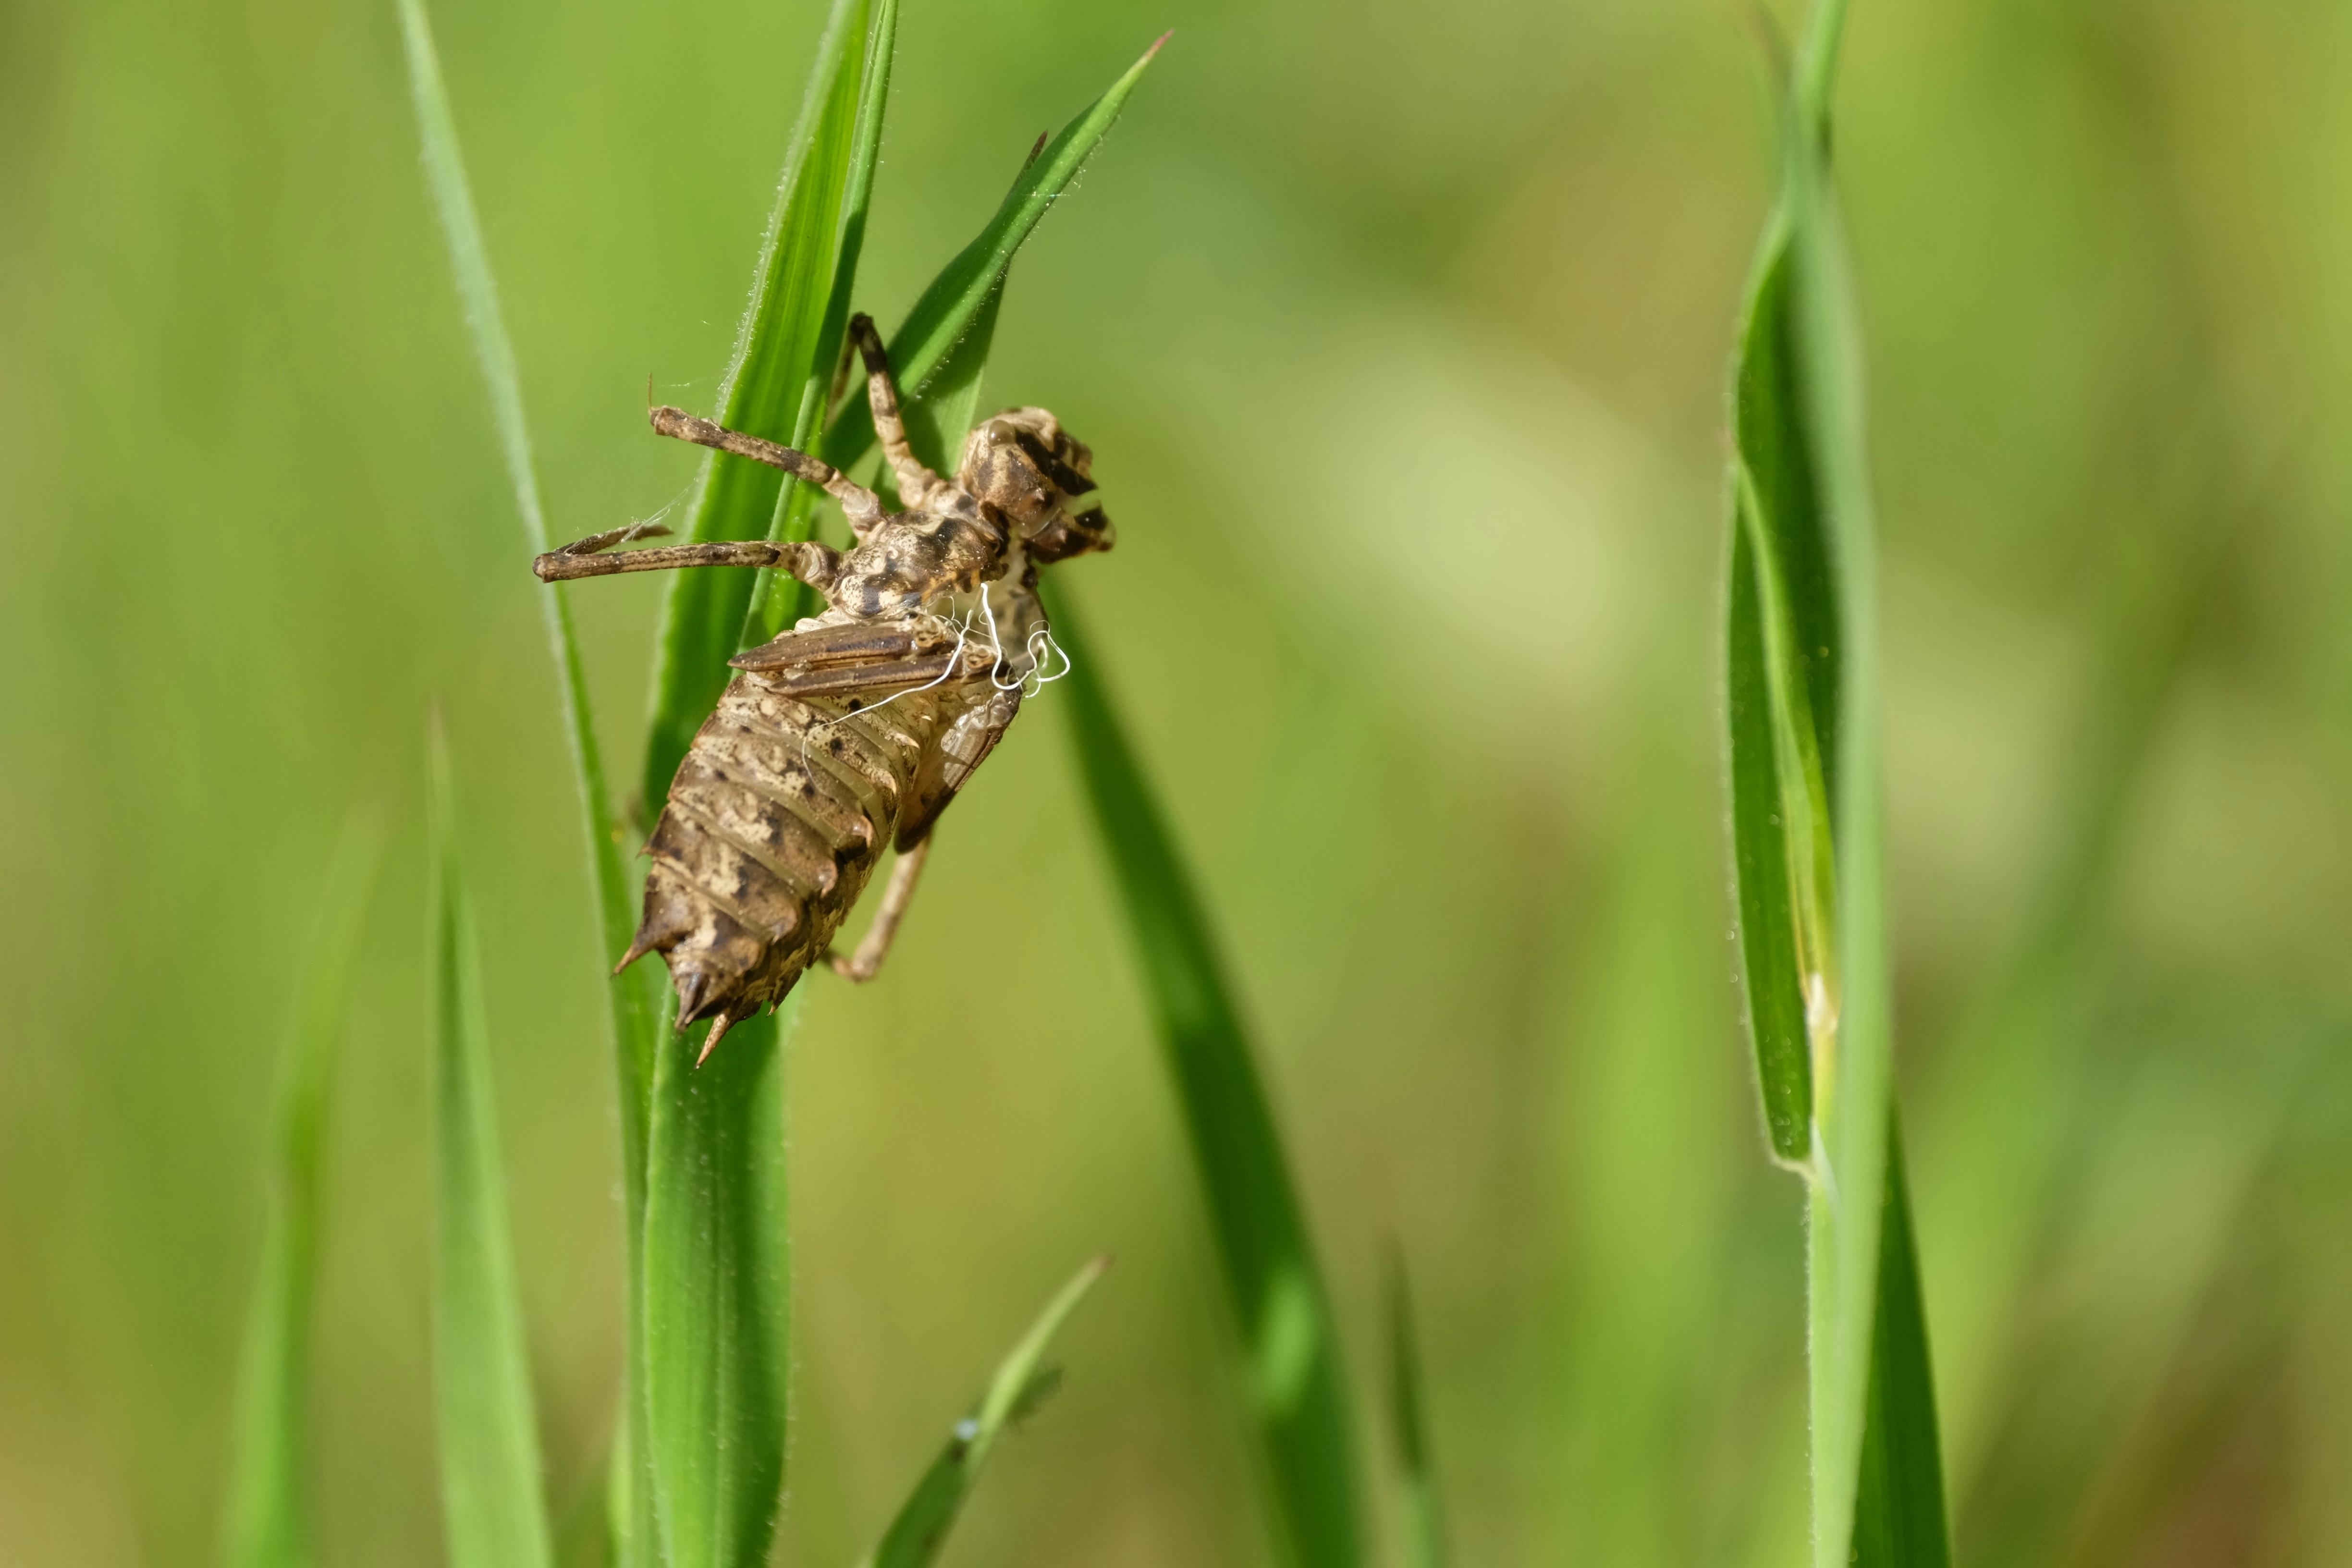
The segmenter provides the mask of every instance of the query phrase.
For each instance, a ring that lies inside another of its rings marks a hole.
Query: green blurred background
[[[1740,284],[1769,188],[1756,50],[1732,0],[909,5],[860,300],[887,321],[980,223],[1038,130],[1060,123],[1160,29],[1177,34],[1080,186],[1015,267],[984,400],[1054,406],[1097,449],[1118,551],[1066,573],[1222,923],[1367,1390],[1377,1386],[1379,1259],[1397,1237],[1413,1268],[1461,1562],[1794,1564],[1804,1559],[1801,1192],[1767,1166],[1737,1016],[1717,784],[1717,560],[1723,381]],[[1854,7],[1838,147],[1867,311],[1884,530],[1885,649],[1904,1091],[1958,1545],[1977,1563],[2352,1563],[2352,8],[2296,0],[1987,1]],[[390,1565],[438,1552],[428,1445],[423,851],[418,830],[423,715],[436,694],[451,727],[478,884],[519,1243],[552,1492],[578,1507],[613,1419],[619,1215],[597,950],[535,595],[417,167],[390,4],[119,4],[0,9],[0,1560],[10,1563],[199,1563],[215,1535],[232,1361],[251,1279],[268,1089],[337,828],[356,797],[396,822],[331,1122],[318,1407],[327,1562]],[[1003,1454],[949,1552],[961,1564],[1257,1563],[1268,1560],[1186,1152],[1049,691],[952,816],[923,896],[882,984],[816,982],[793,1056],[798,1410],[784,1551],[799,1563],[848,1563],[869,1543],[985,1368],[1087,1254],[1120,1259],[1066,1338],[1067,1389]],[[642,516],[688,482],[694,458],[648,436],[648,372],[665,400],[714,403],[820,9],[814,3],[436,7],[446,61],[562,538]],[[589,584],[574,595],[615,776],[630,777],[658,584]]]

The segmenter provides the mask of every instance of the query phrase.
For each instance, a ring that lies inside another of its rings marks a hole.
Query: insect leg
[[[599,534],[534,558],[533,572],[544,583],[626,573],[714,566],[777,567],[823,591],[829,588],[837,575],[841,560],[837,552],[818,542],[722,542],[604,553],[599,542],[609,542],[614,534]]]
[[[835,973],[850,981],[861,984],[873,979],[891,946],[926,860],[931,840],[927,837],[898,856],[875,919],[852,956],[845,958],[829,949],[824,958]]]
[[[918,458],[909,445],[886,351],[871,317],[861,312],[851,319],[849,332],[867,368],[869,398],[877,435],[896,477],[901,498],[908,507],[919,507],[928,495],[945,482]]]
[[[656,432],[775,467],[826,490],[840,502],[855,531],[861,535],[887,515],[874,492],[856,483],[822,460],[783,445],[733,430],[666,405],[651,411],[650,420]]]

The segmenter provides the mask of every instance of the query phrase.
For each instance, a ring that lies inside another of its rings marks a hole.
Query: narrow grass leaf
[[[654,1074],[637,1303],[641,1460],[650,1479],[651,1531],[667,1568],[761,1564],[774,1535],[785,1458],[789,1353],[788,1245],[783,1135],[782,1032],[799,1014],[795,996],[781,1016],[741,1024],[709,1064],[697,1070],[693,1046],[662,1032]],[[720,405],[728,426],[803,447],[819,424],[844,332],[886,107],[897,8],[884,0],[877,19],[863,0],[836,0],[820,41]],[[665,605],[645,778],[646,799],[661,799],[688,744],[730,676],[726,662],[766,614],[797,618],[797,589],[752,602],[758,575],[737,571],[677,574]],[[715,453],[706,459],[688,531],[697,541],[806,534],[807,510],[797,513],[777,470]]]
[[[1767,1127],[1776,1152],[1807,1174],[1813,1547],[1817,1568],[1850,1563],[1850,1550],[1907,1552],[1900,1562],[1921,1562],[1919,1542],[1944,1540],[1941,1488],[1918,1482],[1940,1470],[1906,1197],[1892,1151],[1890,967],[1886,944],[1877,681],[1874,526],[1864,444],[1858,322],[1829,160],[1828,102],[1843,5],[1825,0],[1799,47],[1781,127],[1783,188],[1759,252],[1735,377],[1734,509],[1726,648],[1736,873],[1748,1004]]]
[[[411,82],[423,145],[424,163],[478,360],[482,370],[527,546],[532,554],[546,551],[551,542],[535,475],[517,363],[503,319],[430,29],[421,0],[399,0]],[[564,586],[536,587],[556,672],[585,831],[603,954],[624,952],[634,931],[635,894],[619,826],[614,816]],[[608,989],[608,1004],[620,1077],[626,1184],[633,1211],[642,1186],[646,1106],[650,1087],[656,991],[642,973],[614,978]]]
[[[1360,1561],[1359,1461],[1334,1319],[1272,1111],[1193,884],[1115,714],[1097,664],[1065,595],[1055,595],[1052,623],[1073,664],[1063,689],[1077,762],[1124,909],[1202,1186],[1217,1258],[1248,1362],[1249,1412],[1280,1527],[1277,1547],[1302,1568],[1351,1568]]]
[[[805,441],[815,422],[799,427],[813,380],[831,381],[835,348],[820,342],[839,270],[845,197],[857,149],[862,92],[871,63],[867,0],[835,0],[819,44],[756,269],[753,291],[721,386],[719,418],[732,428],[789,444]],[[757,574],[747,570],[698,570],[670,574],[658,641],[654,699],[643,784],[646,800],[661,801],[697,729],[712,710],[730,674],[726,662],[740,647]],[[784,483],[781,471],[730,454],[706,453],[685,531],[693,542],[764,538],[776,521]],[[879,137],[879,103],[873,105],[872,134]]]
[[[1443,1515],[1435,1482],[1421,1356],[1402,1251],[1392,1248],[1389,1258],[1387,1297],[1390,1339],[1390,1412],[1392,1439],[1402,1472],[1406,1535],[1405,1557],[1412,1568],[1443,1568],[1446,1560]]]
[[[852,366],[843,356],[877,163],[893,66],[898,10],[897,0],[878,0],[871,23],[850,155],[843,184],[838,253],[831,289],[789,444],[824,456],[823,430],[836,374],[845,374]],[[767,569],[760,573],[740,643],[746,647],[766,642],[823,607],[820,595],[788,574]],[[815,509],[823,495],[816,488],[787,476],[769,535],[777,540],[803,541],[815,537]]]
[[[349,818],[334,854],[312,937],[299,973],[293,1024],[280,1071],[273,1113],[268,1199],[257,1276],[241,1356],[233,1429],[224,1559],[229,1568],[309,1568],[316,1560],[310,1531],[307,1448],[308,1361],[311,1338],[320,1149],[331,1078],[364,914],[376,882],[383,847],[383,824],[374,812],[360,810]]]
[[[1139,79],[1167,39],[1164,34],[1138,61],[1026,163],[987,226],[928,286],[887,345],[891,364],[903,390],[916,395],[926,392],[956,347],[992,307],[1014,255],[1050,207],[1067,190],[1118,115]],[[846,468],[871,448],[874,437],[870,409],[863,400],[852,398],[828,430],[824,450],[829,461]]]
[[[1870,1568],[1949,1568],[1945,1493],[1926,1322],[1898,1130],[1890,1121],[1874,1336],[1850,1563]]]
[[[865,1559],[864,1568],[926,1568],[936,1557],[965,1499],[1003,1430],[1033,1411],[1055,1388],[1059,1379],[1042,1361],[1054,1337],[1109,1265],[1106,1257],[1090,1261],[1048,1304],[1029,1331],[1001,1364],[971,1415],[958,1424],[949,1440],[904,1503],[877,1548]]]
[[[547,1568],[552,1562],[521,1318],[511,1254],[474,920],[457,846],[446,747],[436,724],[431,752],[431,836],[436,865],[433,940],[433,1034],[436,1202],[435,1379],[447,1553],[454,1568]]]
[[[975,419],[981,385],[991,352],[1003,289],[1003,279],[987,294],[969,327],[918,395],[901,409],[910,446],[921,460],[937,472],[952,473],[960,465],[962,444]]]
[[[515,354],[507,331],[423,0],[399,0],[405,51],[426,176],[492,411],[529,551],[542,553],[551,542],[536,479]],[[635,931],[636,893],[619,823],[614,816],[564,585],[535,586],[551,650],[580,803],[597,918],[600,960],[625,952]],[[661,1007],[658,973],[644,967],[606,980],[607,1010],[616,1071],[631,1308],[636,1301],[649,1105]],[[633,1521],[649,1508],[648,1482],[625,1461],[616,1474],[614,1533],[625,1568],[643,1562]],[[614,1447],[624,1460],[634,1450],[630,1431],[639,1391],[634,1326],[628,1333],[630,1369]]]
[[[740,1024],[699,1068],[694,1038],[667,1040],[657,1058],[651,1134],[642,1300],[646,1438],[662,1563],[668,1568],[755,1568],[765,1563],[776,1523],[784,1468],[789,1359],[789,1310],[782,1038],[796,1020],[804,992],[795,992],[774,1016]]]
[[[1807,995],[1816,983],[1828,986],[1827,881],[1820,860],[1832,840],[1821,734],[1835,731],[1836,608],[1807,447],[1796,421],[1797,401],[1788,330],[1789,254],[1784,227],[1768,242],[1743,340],[1734,395],[1738,459],[1728,599],[1727,700],[1743,970],[1765,1121],[1773,1149],[1782,1161],[1801,1164],[1811,1156],[1812,1074]]]

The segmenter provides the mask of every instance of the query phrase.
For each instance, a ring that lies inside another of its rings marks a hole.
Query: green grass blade
[[[300,973],[293,1024],[273,1110],[268,1205],[256,1287],[242,1352],[233,1430],[224,1560],[229,1568],[307,1568],[316,1561],[310,1533],[307,1458],[308,1356],[311,1335],[320,1146],[333,1068],[364,914],[376,882],[383,842],[383,822],[372,812],[359,811],[348,820],[330,868],[317,924]]]
[[[433,1032],[436,1197],[436,1378],[438,1435],[448,1556],[455,1568],[548,1568],[552,1561],[551,1531],[541,1490],[541,1468],[520,1310],[512,1260],[473,915],[457,847],[446,744],[436,724],[432,744],[430,800],[436,869],[433,945]]]
[[[1065,595],[1055,595],[1053,621],[1074,666],[1062,684],[1076,758],[1134,941],[1202,1187],[1225,1288],[1248,1356],[1251,1417],[1288,1558],[1304,1568],[1351,1568],[1360,1561],[1359,1460],[1333,1315],[1271,1109],[1193,886],[1114,712],[1096,663]]]
[[[1443,1513],[1435,1483],[1421,1358],[1406,1270],[1402,1250],[1391,1250],[1387,1279],[1390,1339],[1390,1412],[1393,1441],[1402,1471],[1402,1499],[1406,1519],[1406,1561],[1413,1568],[1443,1568],[1446,1561]]]
[[[781,1029],[774,1018],[743,1023],[708,1066],[695,1069],[693,1043],[663,1037],[655,1067],[636,1307],[642,1394],[637,1414],[653,1530],[669,1568],[763,1563],[774,1533],[785,1459],[790,1336]],[[722,402],[726,424],[804,447],[818,424],[845,324],[886,104],[897,7],[886,0],[874,18],[863,0],[837,0],[820,42]],[[725,662],[766,614],[796,618],[801,601],[775,593],[753,606],[754,574],[678,573],[666,605],[645,778],[647,799],[662,798],[687,745],[730,677]],[[696,539],[806,536],[808,520],[772,469],[717,454],[706,462],[689,532]],[[786,1004],[784,1027],[798,1015],[798,997]]]
[[[1046,1350],[1070,1315],[1108,1268],[1108,1258],[1090,1261],[1048,1304],[1029,1331],[1001,1364],[971,1416],[958,1424],[946,1445],[915,1487],[875,1552],[865,1558],[864,1568],[924,1568],[935,1559],[963,1502],[1002,1433],[1048,1396],[1058,1380],[1042,1363]]]
[[[754,288],[721,388],[719,418],[730,427],[786,443],[807,438],[799,424],[814,380],[831,381],[835,349],[819,342],[835,290],[845,192],[858,138],[863,89],[870,60],[867,0],[835,0],[818,47],[755,273]],[[727,662],[740,647],[757,574],[737,569],[671,573],[659,637],[644,787],[646,801],[662,801],[685,751],[730,676]],[[715,451],[705,456],[686,531],[693,542],[766,537],[777,519],[784,476],[767,466]]]
[[[782,1037],[798,1016],[803,993],[795,992],[774,1016],[738,1025],[707,1063],[697,1068],[695,1037],[667,1041],[657,1058],[651,1135],[642,1299],[646,1439],[662,1562],[669,1568],[755,1568],[765,1563],[776,1525],[785,1458],[789,1328]]]
[[[1890,1121],[1867,1412],[1853,1531],[1852,1563],[1889,1568],[1948,1568],[1949,1559],[1943,1475],[1924,1310],[1898,1130]]]
[[[526,542],[531,553],[544,552],[551,542],[536,479],[515,356],[503,317],[423,0],[399,0],[405,50],[426,175],[479,367],[483,374]],[[607,960],[625,950],[635,931],[637,892],[611,801],[565,586],[534,586],[545,621],[580,801],[597,919],[600,958]],[[662,1004],[658,973],[644,968],[606,980],[608,1018],[615,1063],[623,1159],[625,1234],[631,1280],[625,1294],[634,1310],[644,1202],[647,1121]],[[625,1564],[643,1562],[632,1521],[651,1506],[644,1477],[625,1471],[614,1523]],[[629,1334],[631,1369],[615,1447],[623,1455],[631,1451],[628,1427],[637,1404],[634,1328]]]
[[[960,464],[961,449],[975,418],[982,380],[991,352],[1003,294],[1003,279],[987,294],[965,331],[925,384],[921,392],[901,409],[911,448],[934,471],[950,472]]]
[[[515,357],[506,328],[427,19],[420,0],[400,0],[407,59],[427,175],[475,351],[482,370],[526,542],[533,554],[546,550],[551,542],[535,477]],[[604,955],[625,952],[635,925],[636,889],[614,819],[564,587],[535,587],[546,625],[577,782]],[[646,1107],[649,1097],[657,992],[642,973],[613,979],[607,999],[619,1075],[625,1180],[633,1237],[642,1192]]]
[[[866,225],[891,80],[898,13],[897,0],[878,0],[871,24],[850,156],[844,181],[838,252],[832,286],[789,444],[823,455],[822,431],[835,371],[844,346]],[[769,640],[823,606],[820,595],[787,574],[762,570],[755,585],[740,644],[749,647]],[[799,541],[815,537],[815,509],[823,495],[817,489],[788,477],[771,530],[771,538]]]
[[[1167,39],[1164,34],[1130,68],[1059,132],[1023,169],[988,225],[931,282],[887,344],[892,367],[902,389],[910,394],[929,393],[929,384],[985,311],[991,311],[1013,257],[1052,205],[1064,194],[1116,120],[1137,82]],[[874,442],[870,408],[862,399],[851,398],[827,432],[824,450],[828,460],[845,468],[858,460]]]
[[[1814,1561],[1819,1568],[1849,1563],[1849,1548],[1907,1554],[1865,1562],[1939,1562],[1946,1531],[1937,1455],[1933,1399],[1905,1192],[1892,1150],[1890,968],[1886,942],[1876,658],[1874,528],[1864,437],[1858,323],[1828,156],[1827,99],[1843,6],[1826,0],[1800,47],[1783,133],[1783,188],[1755,270],[1735,382],[1735,496],[1727,633],[1727,698],[1741,948],[1765,1117],[1776,1153],[1804,1170],[1809,1186],[1808,1248]]]

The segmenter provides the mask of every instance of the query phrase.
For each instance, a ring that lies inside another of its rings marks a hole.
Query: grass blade
[[[755,1568],[766,1561],[781,1497],[786,1440],[789,1310],[782,1037],[797,1018],[803,993],[794,994],[773,1018],[747,1022],[698,1069],[690,1042],[668,1044],[658,1055],[651,1135],[641,1316],[644,1339],[645,1425],[661,1554],[667,1568]]]
[[[527,544],[533,554],[547,550],[550,540],[537,484],[515,363],[422,0],[401,0],[401,14],[425,169],[492,410]],[[575,772],[604,955],[624,952],[635,930],[636,892],[614,820],[564,586],[534,587],[542,605]],[[650,1086],[657,993],[644,974],[613,978],[608,989],[609,1012],[619,1075],[625,1180],[633,1237],[643,1184],[646,1112]]]
[[[1947,1539],[1925,1329],[1891,1101],[1891,995],[1885,923],[1876,661],[1874,528],[1863,431],[1859,334],[1829,158],[1827,100],[1844,7],[1829,0],[1818,6],[1800,49],[1783,125],[1783,184],[1752,284],[1735,383],[1734,510],[1727,640],[1727,688],[1742,953],[1765,1117],[1775,1152],[1807,1175],[1813,1545],[1816,1568],[1854,1562],[1941,1564]]]
[[[316,927],[299,974],[295,1016],[273,1108],[270,1188],[255,1293],[242,1352],[233,1430],[225,1559],[228,1568],[306,1568],[316,1560],[310,1531],[306,1452],[309,1352],[314,1282],[320,1143],[336,1054],[363,918],[376,882],[383,847],[383,824],[373,812],[355,812],[347,823],[331,861]]]
[[[636,1303],[642,1455],[661,1561],[674,1568],[763,1563],[774,1532],[785,1460],[789,1346],[782,1031],[773,1018],[740,1025],[723,1052],[698,1072],[690,1044],[664,1042],[656,1058]],[[818,48],[721,405],[730,426],[803,446],[817,426],[845,329],[886,105],[897,6],[887,0],[872,18],[863,0],[836,0]],[[751,573],[678,573],[666,604],[646,758],[646,798],[661,799],[688,743],[730,676],[725,662],[767,613],[796,619],[802,601],[772,589],[755,608]],[[696,539],[751,538],[772,531],[805,536],[807,521],[774,470],[715,453],[706,461],[688,532]],[[787,1002],[783,1026],[798,1016],[798,997]]]
[[[1443,1515],[1435,1482],[1428,1426],[1423,1377],[1405,1266],[1401,1249],[1391,1250],[1387,1280],[1390,1332],[1391,1394],[1390,1410],[1393,1440],[1402,1469],[1406,1527],[1406,1561],[1415,1568],[1443,1568],[1446,1560]]]
[[[1856,1496],[1851,1563],[1902,1568],[1946,1568],[1949,1559],[1944,1487],[1926,1324],[1898,1130],[1890,1122],[1868,1399]]]
[[[1065,193],[1116,120],[1140,76],[1167,40],[1163,34],[1126,73],[1055,135],[1024,168],[987,226],[930,283],[887,343],[890,360],[902,390],[918,396],[931,391],[931,383],[985,312],[991,313],[1013,257],[1052,205]],[[844,468],[857,461],[874,443],[870,407],[862,399],[851,398],[827,432],[824,451],[828,460]]]
[[[870,27],[850,155],[843,184],[838,251],[831,289],[788,444],[822,454],[821,436],[835,364],[840,363],[870,205],[893,66],[898,10],[897,0],[878,0]],[[748,647],[769,640],[823,606],[816,591],[782,572],[761,572],[740,643]],[[814,538],[816,507],[822,492],[794,479],[787,478],[770,537],[796,541]]]
[[[505,1194],[473,916],[457,843],[446,745],[436,723],[432,742],[430,801],[435,857],[433,1055],[436,1139],[436,1377],[439,1445],[449,1559],[456,1568],[547,1568],[552,1560],[520,1313],[507,1224]]]
[[[400,0],[405,53],[427,178],[476,355],[483,374],[526,542],[532,554],[544,552],[551,542],[536,479],[516,360],[507,331],[423,0]],[[635,926],[636,886],[625,858],[589,702],[565,586],[537,586],[556,674],[580,802],[603,959],[625,950]],[[625,1296],[634,1312],[644,1205],[646,1153],[654,1056],[661,1026],[661,990],[657,973],[643,969],[606,980],[608,1019],[614,1056],[623,1152],[625,1227],[631,1280]],[[640,1380],[635,1372],[636,1334],[629,1330],[631,1370],[614,1443],[623,1484],[615,1488],[614,1531],[625,1563],[640,1563],[634,1521],[651,1506],[644,1477],[627,1463]]]
[[[1057,1374],[1042,1364],[1044,1354],[1066,1321],[1109,1265],[1107,1257],[1092,1260],[1051,1300],[1026,1334],[1003,1362],[971,1415],[958,1424],[946,1445],[918,1483],[874,1552],[866,1557],[863,1568],[923,1568],[934,1560],[964,1500],[1003,1431],[1034,1409],[1056,1387]]]
[[[878,145],[881,103],[863,91],[876,52],[869,49],[867,0],[835,0],[814,64],[758,263],[754,286],[719,398],[724,425],[788,444],[805,441],[833,373],[839,342],[820,342],[833,299],[849,286],[840,280],[845,200],[866,106],[869,145]],[[686,749],[730,676],[726,663],[740,648],[757,574],[744,571],[703,570],[671,574],[659,637],[644,791],[646,801],[662,800]],[[693,542],[765,537],[778,519],[784,478],[776,468],[714,451],[705,456],[686,532]]]
[[[1063,685],[1076,757],[1154,1007],[1204,1195],[1226,1292],[1248,1356],[1252,1421],[1290,1560],[1307,1568],[1350,1568],[1361,1560],[1357,1452],[1333,1315],[1270,1107],[1194,889],[1125,737],[1066,596],[1056,595],[1052,622],[1074,665]]]

